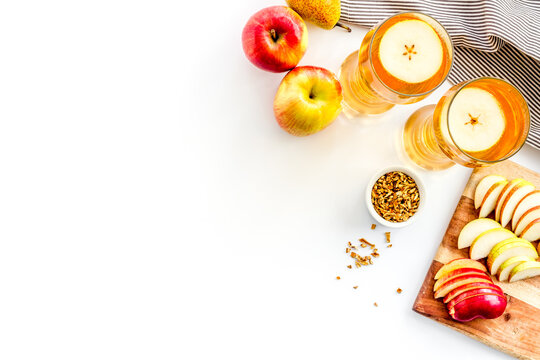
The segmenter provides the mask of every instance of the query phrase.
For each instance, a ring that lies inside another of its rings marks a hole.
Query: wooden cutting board
[[[475,169],[470,177],[440,245],[414,303],[413,310],[419,313],[499,350],[521,359],[540,359],[540,276],[535,278],[511,283],[494,281],[508,296],[509,301],[505,313],[500,317],[492,320],[478,319],[465,323],[460,323],[451,319],[442,301],[434,299],[433,294],[434,276],[440,268],[451,260],[458,258],[468,257],[468,248],[460,250],[457,247],[457,239],[462,228],[470,221],[478,217],[478,211],[474,209],[473,196],[477,183],[485,176],[489,174],[498,174],[511,179],[519,177],[527,179],[540,189],[540,174],[510,161],[505,161],[495,165]]]

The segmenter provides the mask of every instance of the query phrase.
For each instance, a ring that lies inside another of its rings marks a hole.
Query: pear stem
[[[338,22],[339,23],[336,23],[335,27],[338,26],[336,27],[340,27],[346,30],[348,31],[346,32],[350,32],[352,31],[351,28],[350,28],[347,26]]]
[[[276,42],[278,38],[278,36],[275,30],[276,29],[271,29],[270,32],[271,37],[274,42]]]

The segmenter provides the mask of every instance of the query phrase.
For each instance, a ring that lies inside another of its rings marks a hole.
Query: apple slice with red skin
[[[449,292],[459,287],[470,283],[479,282],[483,282],[493,284],[492,279],[487,275],[479,274],[474,275],[467,275],[458,277],[446,282],[446,283],[434,293],[434,297],[437,298],[446,296]]]
[[[487,288],[499,291],[504,294],[501,288],[493,283],[478,282],[476,283],[470,283],[459,287],[451,291],[444,297],[443,302],[446,303],[450,302],[454,298],[459,295],[463,293],[471,290]]]
[[[490,288],[479,288],[481,289],[476,289],[468,291],[465,292],[459,295],[447,303],[448,308],[449,307],[453,307],[455,304],[460,302],[466,299],[485,294],[490,294],[497,295],[502,297],[506,297],[505,296],[503,292],[496,289]]]
[[[521,237],[525,240],[532,241],[530,242],[535,241],[540,239],[540,218],[534,220],[527,225],[524,229],[521,234]]]
[[[483,271],[478,269],[470,268],[459,268],[457,269],[452,271],[448,273],[439,279],[435,282],[433,290],[436,291],[446,282],[458,277],[466,275],[471,275],[480,274],[485,275],[487,274]]]
[[[462,322],[470,321],[477,318],[490,319],[496,318],[502,315],[506,309],[507,301],[506,297],[492,294],[484,294],[468,298],[449,307],[448,308],[449,315],[455,320]]]
[[[433,278],[437,280],[448,273],[456,269],[461,268],[475,268],[487,272],[486,267],[481,263],[477,261],[466,258],[459,258],[451,261],[441,267]]]
[[[516,236],[520,236],[524,228],[532,221],[538,218],[540,218],[540,205],[531,208],[524,213],[520,218],[516,224],[514,232],[515,232]]]

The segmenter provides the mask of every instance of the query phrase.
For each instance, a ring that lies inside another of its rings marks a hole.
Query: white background
[[[369,229],[372,222],[363,203],[364,186],[372,173],[384,166],[402,163],[395,141],[404,120],[419,106],[436,102],[448,84],[419,104],[398,107],[368,123],[339,119],[323,132],[307,138],[292,137],[277,126],[272,113],[273,96],[283,75],[260,71],[245,59],[241,46],[241,29],[251,14],[273,3],[266,0],[193,2],[175,1],[2,1],[0,12],[0,359],[348,359],[373,358],[503,359],[509,357],[411,311],[412,304],[471,170],[456,166],[444,172],[421,173],[427,185],[427,212],[412,226],[392,233],[393,249],[383,247],[385,228]],[[342,60],[359,45],[366,30],[357,27],[349,34],[339,29],[325,31],[308,24],[310,45],[300,65],[319,65],[336,72]],[[346,270],[345,244],[361,236],[380,245],[381,257],[369,268]],[[513,160],[540,172],[540,152],[526,146]]]

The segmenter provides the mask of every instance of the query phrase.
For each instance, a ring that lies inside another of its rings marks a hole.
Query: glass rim
[[[462,82],[451,98],[446,111],[446,127],[452,141],[459,151],[470,159],[485,164],[494,164],[508,159],[517,153],[525,144],[530,131],[530,112],[529,107],[521,91],[509,82],[500,78],[487,76],[483,77],[480,77]],[[494,80],[501,81],[515,90],[522,100],[522,101],[525,106],[527,120],[526,121],[525,137],[521,144],[515,149],[500,159],[496,160],[485,160],[476,158],[463,150],[455,141],[449,126],[449,115],[452,104],[455,98],[459,92],[472,83],[482,80]]]
[[[449,74],[452,69],[454,57],[454,47],[452,39],[448,33],[445,27],[437,20],[431,16],[421,12],[417,11],[402,11],[404,12],[399,12],[385,19],[380,23],[378,24],[370,41],[368,52],[370,65],[372,70],[376,77],[388,90],[401,96],[410,97],[416,97],[423,96],[429,94],[434,91],[442,85],[447,79]],[[444,77],[436,86],[429,90],[422,93],[414,94],[408,94],[402,93],[393,89],[386,84],[379,76],[373,66],[372,55],[372,47],[375,36],[381,27],[388,21],[393,18],[405,14],[419,14],[423,16],[427,17],[431,19],[442,28],[448,39],[450,44],[449,48],[450,58],[450,67],[448,71]]]

